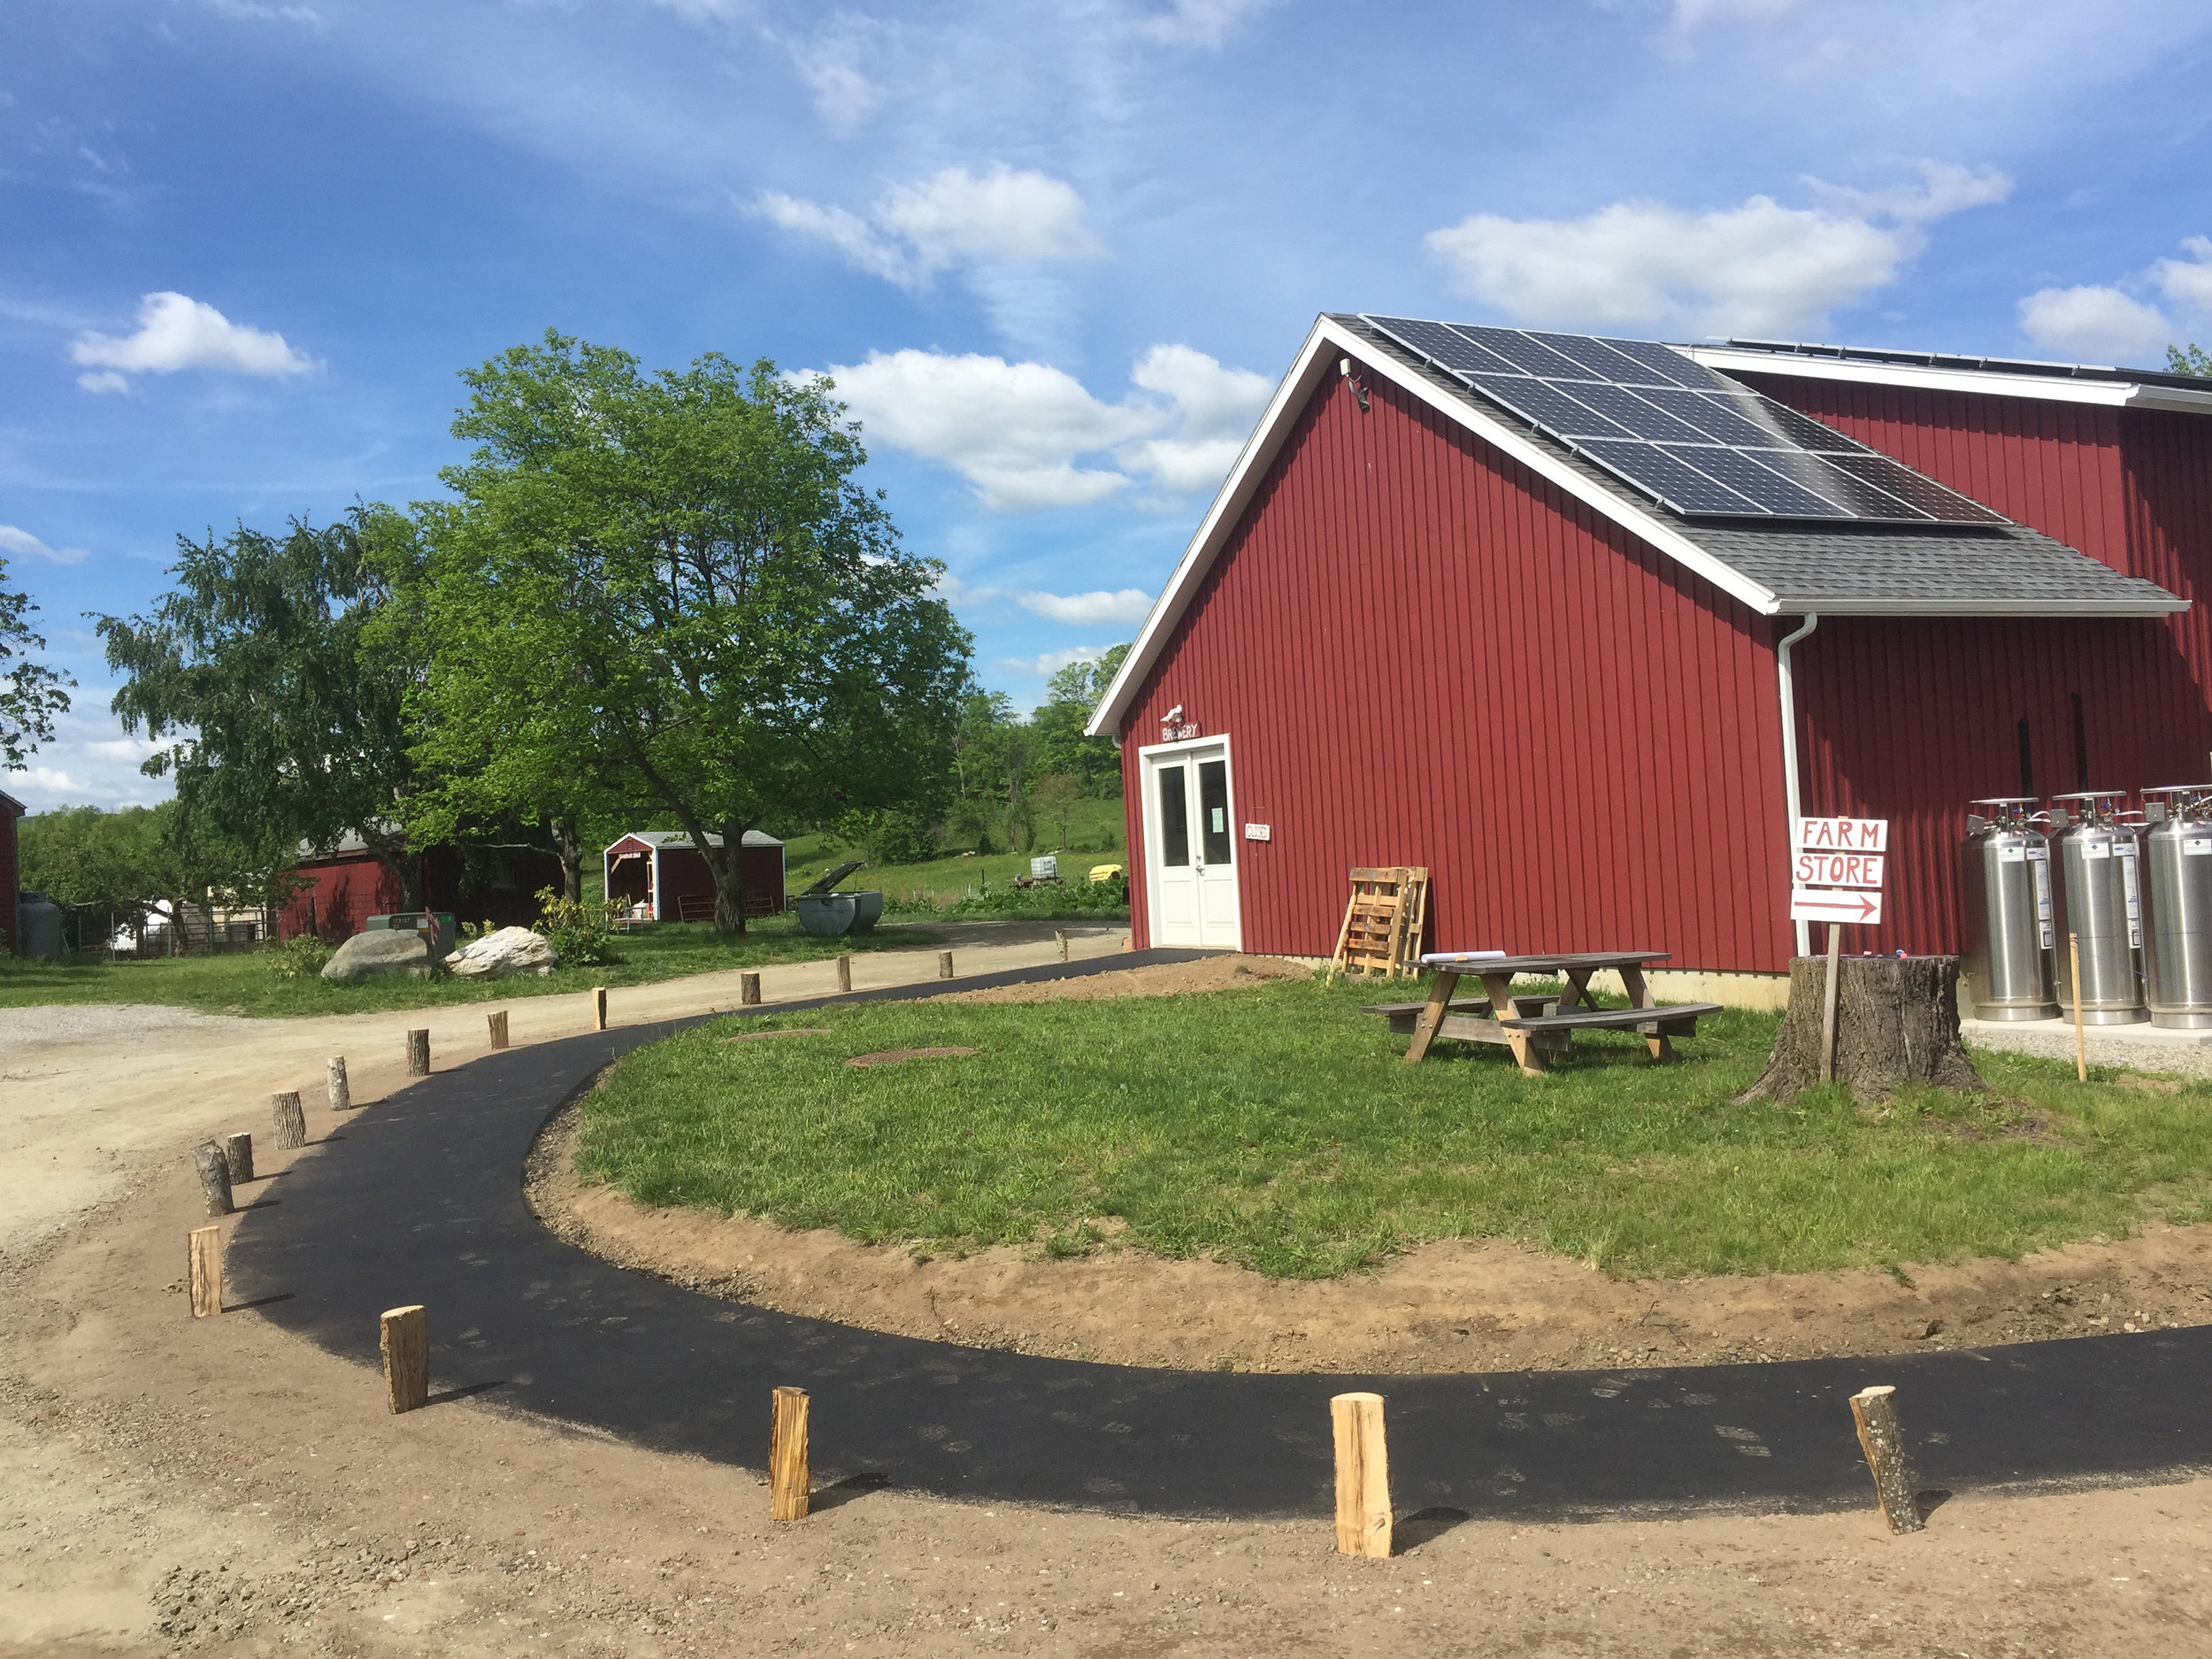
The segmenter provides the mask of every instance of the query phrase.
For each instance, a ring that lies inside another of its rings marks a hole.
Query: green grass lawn
[[[615,945],[622,962],[493,981],[386,979],[337,986],[313,977],[287,981],[273,971],[271,952],[247,950],[190,957],[46,964],[0,958],[0,1007],[67,1002],[157,1002],[257,1017],[316,1015],[494,1001],[642,984],[695,974],[935,943],[941,936],[925,927],[885,923],[869,933],[841,940],[818,940],[802,933],[795,916],[751,922],[743,938],[718,938],[708,923],[658,925],[619,938]]]
[[[634,1054],[584,1105],[580,1167],[647,1203],[702,1206],[936,1250],[1010,1243],[1073,1255],[1122,1223],[1121,1240],[1174,1257],[1210,1255],[1284,1278],[1339,1275],[1423,1239],[1513,1237],[1624,1272],[1804,1271],[2021,1252],[2100,1233],[2119,1235],[2148,1217],[2204,1219],[2212,1194],[2212,1086],[2193,1083],[2176,1093],[2074,1079],[2070,1064],[1985,1052],[1976,1056],[1991,1096],[1920,1094],[1864,1111],[1838,1088],[1811,1092],[1787,1107],[1731,1102],[1762,1067],[1776,1018],[1733,1011],[1706,1022],[1673,1065],[1654,1064],[1632,1035],[1584,1033],[1550,1076],[1523,1079],[1502,1048],[1445,1043],[1419,1067],[1402,1064],[1405,1041],[1356,1009],[1375,989],[1297,981],[1198,996],[1020,1005],[873,1004],[814,1011],[781,1023],[827,1026],[829,1035],[735,1044],[724,1039],[761,1022],[718,1022]],[[978,1055],[856,1070],[845,1059],[877,1049],[958,1045]]]

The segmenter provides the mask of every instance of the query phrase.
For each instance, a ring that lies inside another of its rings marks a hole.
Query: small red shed
[[[703,921],[713,918],[716,889],[711,872],[689,835],[681,831],[630,831],[603,850],[606,897],[629,901],[635,913],[661,921]],[[784,909],[786,872],[785,843],[762,831],[744,832],[741,854],[742,914],[749,918],[777,915]],[[709,845],[720,849],[724,838],[710,832]]]
[[[4,903],[0,903],[0,925],[4,925],[4,944],[7,955],[16,956],[21,934],[21,920],[19,913],[20,864],[19,847],[19,820],[27,810],[23,803],[0,791],[0,895],[4,895]]]
[[[1353,864],[1432,868],[1430,949],[1669,950],[1671,969],[1771,977],[1805,944],[1787,916],[1791,818],[1844,812],[1893,819],[1887,925],[1852,934],[1853,949],[1956,949],[1955,848],[1970,799],[2018,793],[2031,759],[2039,790],[2204,777],[2212,727],[2200,581],[2212,578],[2212,390],[2147,375],[2098,382],[2113,412],[2092,457],[2063,446],[2066,420],[2028,423],[2045,448],[1994,442],[2010,419],[1975,407],[2027,396],[1993,372],[1941,407],[1871,398],[1847,376],[1813,380],[1797,358],[1344,315],[1319,318],[1105,695],[1089,729],[1122,741],[1135,940],[1325,956],[1333,947]],[[1696,363],[1678,389],[1882,479],[1882,501],[1934,503],[1919,514],[1856,510],[1814,468],[1841,508],[1786,480],[1768,502],[1709,510],[1752,457],[1669,443],[1683,482],[1640,486],[1607,408],[1622,393],[1661,426],[1636,376],[1560,371],[1543,403],[1523,365],[1567,353],[1587,362]],[[1813,420],[1748,396],[1753,380]]]

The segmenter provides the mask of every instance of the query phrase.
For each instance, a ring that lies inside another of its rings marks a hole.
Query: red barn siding
[[[18,895],[21,885],[19,847],[19,818],[14,802],[0,796],[0,944],[9,956],[18,954],[19,903]]]
[[[1772,620],[1759,617],[1429,409],[1379,380],[1367,414],[1333,377],[1312,399],[1141,689],[1122,727],[1136,933],[1147,931],[1139,752],[1178,702],[1207,734],[1230,738],[1234,818],[1271,824],[1271,842],[1236,841],[1244,943],[1253,950],[1321,956],[1333,947],[1353,864],[1421,864],[1432,867],[1432,949],[1667,949],[1680,968],[1780,970],[1789,951]]]
[[[366,853],[304,866],[300,872],[310,883],[296,893],[279,914],[278,937],[287,940],[311,932],[335,943],[361,932],[367,916],[389,914],[406,909],[399,879],[388,868]]]
[[[2129,788],[2206,778],[2212,741],[2212,617],[2196,605],[2163,621],[2024,623],[1827,620],[1797,653],[1806,810],[1862,811],[1903,819],[1907,844],[1892,869],[1893,924],[1870,937],[1868,949],[1950,949],[1956,902],[1951,848],[1962,827],[1963,803],[1978,795],[2020,793],[2016,723],[2030,721],[2036,791],[2047,795],[2080,788],[2070,697],[2081,695],[2091,787]],[[2193,602],[2212,588],[2212,419],[2198,415],[1763,374],[1744,376],[1778,399],[2105,563]]]
[[[2080,695],[2093,787],[2137,787],[2202,776],[2212,726],[2202,695],[2171,634],[2158,620],[2059,621],[1827,618],[1793,653],[1799,715],[1802,802],[1807,814],[1884,817],[1893,821],[1884,926],[1847,931],[1853,950],[1954,952],[1959,946],[1956,850],[1969,800],[2020,794],[2017,726],[2029,720],[2036,791],[2046,795],[2078,788],[2072,697]]]
[[[2123,457],[2121,411],[2108,407],[1778,375],[1743,374],[1739,377],[1788,404],[2026,525],[2117,569],[2135,573],[2130,562],[2126,471]]]

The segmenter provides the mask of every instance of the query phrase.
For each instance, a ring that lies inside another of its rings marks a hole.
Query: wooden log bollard
[[[489,1047],[495,1050],[506,1050],[510,1045],[508,1021],[508,1010],[503,1010],[487,1014]]]
[[[608,1029],[608,992],[606,987],[595,987],[592,991],[595,1029],[603,1032]]]
[[[1056,930],[1055,938],[1059,960],[1064,963],[1069,961],[1069,947],[1067,935],[1064,931]]]
[[[210,1140],[195,1148],[192,1156],[201,1185],[208,1215],[218,1216],[228,1215],[234,1210],[227,1156],[222,1146]]]
[[[426,1312],[423,1305],[412,1305],[386,1311],[380,1317],[380,1339],[390,1412],[399,1414],[424,1407],[428,1400],[428,1353]]]
[[[255,1180],[251,1135],[246,1132],[228,1133],[222,1143],[230,1180],[234,1187]]]
[[[810,1478],[809,1460],[808,1391],[789,1386],[773,1389],[769,1461],[772,1520],[798,1521],[807,1517],[810,1498]]]
[[[841,954],[834,962],[837,988],[841,992],[849,992],[852,988],[850,960],[849,955]]]
[[[940,952],[938,956],[938,971],[937,977],[941,979],[949,979],[955,977],[954,972],[953,953],[949,950]]]
[[[331,1056],[326,1064],[326,1086],[330,1110],[335,1112],[349,1110],[351,1104],[345,1058],[342,1056]]]
[[[192,1314],[196,1319],[221,1313],[222,1252],[221,1228],[211,1225],[192,1230],[189,1235],[188,1275]]]
[[[1892,1532],[1901,1534],[1924,1530],[1925,1523],[1920,1512],[1906,1457],[1902,1432],[1895,1409],[1893,1386],[1873,1386],[1849,1398],[1860,1443],[1873,1476],[1879,1506]]]
[[[749,972],[741,973],[741,1005],[749,1006],[759,1005],[762,1000],[760,980],[760,974]]]
[[[1373,1393],[1349,1393],[1332,1397],[1331,1410],[1335,1460],[1337,1546],[1340,1553],[1386,1560],[1392,1554],[1394,1517],[1389,1488],[1383,1397]]]
[[[296,1091],[287,1091],[271,1094],[270,1101],[276,1145],[280,1150],[303,1148],[307,1143],[306,1125],[300,1093]]]
[[[406,1039],[408,1076],[426,1077],[431,1073],[430,1033],[426,1028],[409,1030]]]

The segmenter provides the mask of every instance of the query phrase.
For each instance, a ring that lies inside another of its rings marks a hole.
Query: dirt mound
[[[1109,972],[1064,979],[1041,981],[949,994],[945,1000],[981,1003],[1016,1003],[1177,995],[1248,987],[1275,979],[1308,978],[1312,969],[1282,958],[1230,954],[1179,963]]]
[[[801,1231],[710,1211],[648,1208],[574,1174],[575,1109],[557,1118],[532,1160],[528,1186],[534,1209],[558,1235],[607,1259],[751,1304],[901,1334],[1035,1354],[1189,1370],[1395,1372],[1485,1371],[1671,1365],[1893,1353],[2202,1323],[2212,1318],[2212,1229],[2159,1227],[2124,1242],[2077,1244],[2011,1263],[1989,1259],[1903,1270],[1673,1279],[1618,1279],[1574,1261],[1502,1240],[1424,1244],[1371,1272],[1322,1282],[1280,1280],[1211,1260],[1174,1261],[1116,1244],[1117,1222],[1100,1220],[1089,1254],[1066,1259],[999,1246],[957,1256],[859,1243],[831,1229]]]

